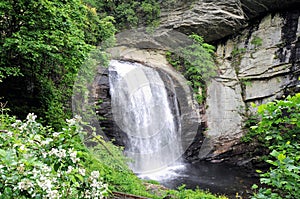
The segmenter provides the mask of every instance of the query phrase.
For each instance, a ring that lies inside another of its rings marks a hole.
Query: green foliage
[[[82,127],[79,125],[80,117],[68,120],[66,125],[61,131],[55,132],[51,127],[43,127],[40,123],[36,122],[36,116],[33,114],[29,114],[24,122],[16,119],[5,114],[2,114],[0,124],[0,174],[0,198],[6,199],[15,198],[98,198],[102,198],[108,195],[109,191],[107,185],[103,183],[103,179],[99,176],[99,170],[92,170],[89,164],[90,152],[82,143]]]
[[[93,135],[91,139],[99,144],[94,147],[86,148],[82,141],[86,134],[84,129],[92,129],[81,121],[81,117],[77,117],[74,119],[67,120],[67,125],[60,132],[55,132],[52,128],[43,126],[35,121],[36,116],[32,114],[28,115],[27,119],[23,122],[12,117],[2,113],[0,127],[1,132],[0,137],[0,171],[2,175],[0,177],[0,198],[45,198],[53,193],[52,198],[96,198],[96,195],[101,193],[101,196],[106,196],[111,191],[119,191],[156,198],[148,192],[142,182],[128,167],[127,164],[128,159],[123,156],[122,149],[109,142],[104,142],[100,136]],[[86,194],[91,193],[90,197]],[[42,186],[48,186],[47,189]],[[18,188],[14,188],[16,184]]]
[[[234,48],[231,53],[232,60],[232,64],[235,70],[236,74],[238,74],[240,69],[239,66],[241,62],[241,60],[243,56],[246,51],[246,50],[247,49],[243,48],[234,47]]]
[[[299,185],[300,181],[300,142],[299,138],[300,126],[300,95],[299,93],[292,97],[288,97],[284,100],[277,100],[257,107],[259,116],[261,117],[261,121],[256,126],[252,126],[252,135],[257,137],[263,146],[267,147],[271,152],[268,157],[267,162],[272,166],[268,172],[261,174],[261,183],[269,186],[271,188],[260,188],[253,198],[297,198],[300,193],[300,189]]]
[[[70,101],[74,80],[81,65],[94,45],[98,45],[101,41],[106,40],[114,34],[115,30],[112,17],[105,17],[101,19],[96,14],[93,9],[82,4],[80,0],[63,1],[25,0],[17,2],[5,0],[0,5],[0,78],[3,82],[1,90],[5,90],[5,86],[14,88],[14,84],[20,85],[20,90],[11,92],[1,93],[9,103],[14,113],[21,117],[33,110],[42,117],[48,123],[58,129],[63,123],[65,118],[71,116]],[[14,99],[23,98],[21,102]],[[30,104],[25,104],[32,100]],[[20,75],[17,77],[10,76]]]
[[[246,52],[246,49],[244,48],[239,48],[235,47],[231,53],[231,56],[235,58],[235,57],[239,57],[240,56]]]
[[[216,66],[213,58],[215,47],[209,44],[205,43],[202,37],[195,34],[189,36],[194,42],[193,44],[186,47],[177,51],[179,52],[167,52],[166,56],[169,63],[179,71],[183,73],[185,77],[189,80],[189,83],[193,90],[195,94],[197,101],[201,104],[205,100],[206,96],[206,83],[210,78],[216,74]]]
[[[254,48],[256,48],[262,45],[263,40],[261,40],[263,39],[257,36],[254,36],[250,43],[256,47]]]
[[[172,198],[181,199],[225,199],[228,197],[222,196],[216,196],[198,189],[194,190],[188,189],[185,188],[185,185],[181,185],[183,186],[178,187],[178,190],[172,190],[168,191],[167,195],[172,196]]]
[[[82,121],[79,116],[69,120],[61,131],[55,131],[50,127],[45,127],[38,123],[34,114],[29,114],[24,122],[21,121],[7,115],[6,110],[1,109],[0,124],[0,198],[6,199],[15,198],[97,198],[102,198],[109,195],[113,191],[119,191],[157,199],[169,196],[173,198],[226,198],[217,196],[198,190],[194,191],[186,189],[182,187],[177,190],[159,190],[159,184],[155,195],[148,190],[143,183],[127,166],[128,159],[123,156],[122,149],[109,142],[105,142],[102,137],[90,132],[92,128]],[[88,131],[92,134],[86,141],[93,141],[98,143],[96,146],[87,148],[83,143]],[[4,104],[0,106],[3,108]]]
[[[111,16],[115,18],[116,24],[115,22],[116,27],[120,30],[136,27],[140,25],[158,26],[158,21],[160,14],[160,8],[159,1],[155,0],[144,0],[140,1],[136,0],[114,1],[105,1],[85,0],[84,2],[91,6],[96,8],[99,16],[103,17],[104,16]]]

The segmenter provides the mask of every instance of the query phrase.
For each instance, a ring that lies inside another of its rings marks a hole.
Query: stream
[[[250,198],[251,192],[251,188],[253,184],[259,184],[259,179],[250,174],[250,172],[244,168],[234,166],[223,163],[199,162],[195,164],[181,164],[169,167],[159,172],[141,176],[139,177],[146,179],[150,179],[155,180],[159,182],[164,186],[168,188],[175,189],[184,184],[186,188],[193,189],[198,188],[202,190],[207,190],[215,194],[221,195],[225,195],[229,198],[236,198],[237,195],[243,198]]]

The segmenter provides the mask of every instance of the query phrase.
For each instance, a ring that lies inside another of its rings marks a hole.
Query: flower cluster
[[[102,182],[98,171],[89,172],[85,167],[84,153],[89,150],[83,150],[85,146],[82,144],[81,148],[73,144],[80,140],[78,133],[80,129],[78,122],[81,118],[77,117],[67,121],[67,127],[61,132],[52,132],[51,128],[46,128],[36,122],[36,116],[33,114],[29,114],[25,122],[19,120],[15,120],[9,126],[9,131],[0,134],[0,195],[9,196],[6,198],[23,198],[23,197],[52,199],[63,198],[102,198],[108,195],[108,185]],[[0,127],[4,124],[0,123]]]

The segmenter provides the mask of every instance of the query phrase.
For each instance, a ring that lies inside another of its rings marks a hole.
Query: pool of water
[[[177,165],[170,167],[157,173],[146,176],[141,176],[142,178],[146,178],[156,180],[166,187],[174,189],[184,184],[186,185],[186,188],[194,189],[199,188],[203,190],[207,190],[213,193],[227,196],[230,198],[236,198],[236,195],[242,196],[242,198],[249,198],[251,191],[251,186],[254,184],[259,184],[259,179],[253,176],[250,171],[243,168],[230,165],[222,163],[217,163],[200,162],[196,164],[191,164]]]

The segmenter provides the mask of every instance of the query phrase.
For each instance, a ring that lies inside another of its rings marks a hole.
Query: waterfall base
[[[199,162],[196,164],[184,164],[174,165],[167,168],[159,172],[146,175],[139,176],[140,178],[147,179],[155,180],[159,182],[164,186],[168,188],[175,189],[185,184],[185,188],[194,189],[198,188],[202,190],[208,190],[213,193],[216,194],[226,195],[230,198],[235,198],[237,194],[243,198],[249,198],[252,191],[251,188],[253,184],[259,184],[259,178],[253,175],[254,172],[249,174],[249,170],[245,170],[245,168],[238,167],[222,163],[215,164],[207,162]]]

